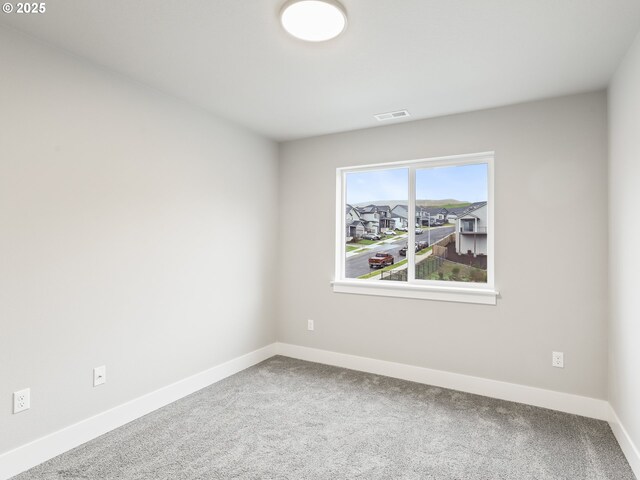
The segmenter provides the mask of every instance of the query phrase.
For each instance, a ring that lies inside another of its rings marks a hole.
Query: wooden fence
[[[448,245],[455,242],[455,233],[453,233],[445,237],[432,245],[432,251],[434,256],[442,258],[447,258],[448,254]]]
[[[448,252],[448,248],[445,246],[438,245],[434,245],[433,248],[433,255],[440,258],[447,258]]]

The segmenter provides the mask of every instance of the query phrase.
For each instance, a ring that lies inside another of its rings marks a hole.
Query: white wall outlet
[[[95,387],[104,384],[106,381],[106,366],[102,366],[94,368],[93,373],[93,386]]]
[[[30,408],[30,389],[28,388],[13,393],[13,413],[15,414],[21,412]]]
[[[314,321],[312,319],[308,319],[307,322],[307,326],[309,331],[313,331],[314,329]]]
[[[555,367],[560,368],[564,368],[564,356],[563,352],[552,352],[552,366]]]

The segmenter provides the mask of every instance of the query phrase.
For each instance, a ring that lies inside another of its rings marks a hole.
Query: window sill
[[[401,285],[395,282],[371,282],[341,280],[331,282],[334,293],[343,293],[380,296],[405,298],[467,303],[490,305],[496,305],[499,292],[492,289],[455,287],[428,286],[407,284]]]

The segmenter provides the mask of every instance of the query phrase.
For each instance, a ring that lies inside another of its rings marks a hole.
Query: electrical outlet
[[[314,329],[314,321],[312,319],[308,319],[308,329],[309,331],[313,331]]]
[[[93,373],[93,386],[95,387],[104,384],[106,381],[106,366],[102,366],[94,368]]]
[[[552,355],[552,366],[555,367],[560,368],[564,368],[564,356],[563,352],[553,352]]]
[[[30,389],[28,388],[13,393],[13,413],[16,414],[30,408]]]

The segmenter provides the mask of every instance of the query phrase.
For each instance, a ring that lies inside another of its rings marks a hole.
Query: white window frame
[[[494,152],[479,153],[401,161],[350,167],[341,167],[336,170],[336,238],[335,275],[332,283],[334,292],[356,294],[435,300],[492,305],[497,303],[498,292],[495,288],[495,266],[494,244],[495,240],[494,189]],[[488,195],[487,268],[487,283],[478,283],[426,280],[415,279],[415,249],[407,248],[408,281],[404,282],[380,281],[373,281],[365,279],[345,279],[346,246],[345,233],[346,177],[348,173],[394,169],[408,169],[408,218],[409,226],[408,245],[415,245],[415,229],[411,220],[415,218],[416,169],[438,167],[471,165],[474,164],[486,164],[488,181],[487,190]]]

